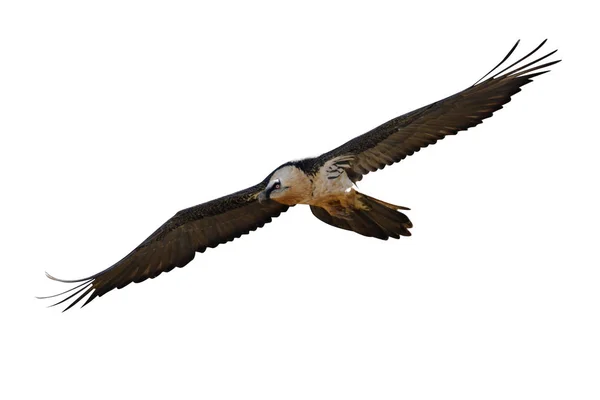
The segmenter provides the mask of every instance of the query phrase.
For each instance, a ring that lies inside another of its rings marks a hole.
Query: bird
[[[455,94],[395,118],[319,156],[284,163],[269,174],[258,184],[231,194],[179,211],[122,259],[103,271],[82,279],[71,280],[59,279],[46,272],[47,277],[55,281],[77,285],[63,292],[51,296],[37,297],[43,299],[66,296],[49,307],[71,301],[63,312],[68,310],[89,295],[81,307],[115,289],[121,289],[133,282],[137,283],[154,278],[177,267],[184,267],[193,260],[196,254],[238,238],[265,225],[295,205],[308,205],[314,216],[329,225],[365,236],[384,240],[411,235],[412,223],[405,213],[409,208],[392,204],[358,192],[356,184],[367,174],[398,162],[445,137],[473,127],[490,117],[535,77],[550,71],[546,69],[562,60],[541,62],[554,54],[557,49],[531,61],[532,56],[548,41],[544,40],[540,45],[517,61],[497,72],[507,62],[521,41],[516,42],[503,60],[471,86]]]

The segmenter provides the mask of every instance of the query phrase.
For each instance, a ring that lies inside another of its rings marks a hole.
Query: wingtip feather
[[[74,290],[91,282],[91,280],[89,280],[82,283],[81,284],[67,290],[57,294],[48,296],[35,296],[35,298],[40,299],[47,299],[52,298],[65,294]]]

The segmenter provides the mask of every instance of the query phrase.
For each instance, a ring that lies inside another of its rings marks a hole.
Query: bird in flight
[[[52,306],[66,302],[75,297],[64,311],[69,309],[89,295],[83,306],[114,289],[120,289],[133,282],[137,283],[188,264],[199,253],[235,239],[265,225],[294,205],[308,204],[314,216],[327,224],[366,236],[385,240],[410,235],[411,221],[401,210],[409,210],[355,191],[355,184],[367,174],[399,161],[447,136],[475,126],[498,110],[535,77],[549,71],[544,69],[561,60],[540,63],[557,51],[555,50],[530,62],[530,57],[544,45],[545,40],[531,52],[493,75],[510,57],[518,45],[518,41],[500,63],[470,87],[453,95],[398,117],[317,157],[288,162],[278,167],[259,183],[246,189],[178,212],[125,257],[107,269],[86,278],[74,280],[62,280],[46,274],[51,280],[78,285],[58,294],[41,298],[67,296]]]

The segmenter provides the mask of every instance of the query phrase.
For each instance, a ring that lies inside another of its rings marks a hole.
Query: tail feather
[[[385,230],[386,235],[393,238],[398,239],[400,238],[400,233],[396,231],[398,231],[398,226],[392,221],[382,216],[375,213],[364,213],[369,217],[372,222],[380,227]]]
[[[410,208],[402,206],[396,205],[377,199],[376,198],[359,193],[362,198],[365,198],[369,200],[367,201],[378,203],[388,208],[391,208],[395,210],[410,210]]]
[[[407,215],[397,210],[408,210],[408,208],[391,204],[360,193],[356,192],[357,200],[361,206],[356,208],[346,209],[347,215],[341,216],[331,215],[326,209],[316,206],[311,206],[311,210],[316,217],[328,224],[338,228],[353,231],[362,235],[386,240],[391,237],[397,239],[401,236],[411,236],[409,229],[413,226]]]
[[[407,208],[393,205],[378,200],[365,195],[362,195],[368,200],[368,204],[371,208],[370,212],[367,213],[373,222],[374,222],[388,231],[389,236],[397,238],[400,236],[409,236],[411,235],[408,229],[412,227],[412,224],[408,217],[403,213],[396,210],[401,209],[405,209]]]
[[[384,228],[390,237],[399,238],[399,236],[409,236],[411,235],[408,229],[412,225],[409,219],[403,214],[391,209],[383,207],[379,205],[379,207],[375,206],[372,211],[368,214],[373,222]],[[381,207],[381,209],[377,208]]]
[[[353,218],[349,220],[352,227],[358,228],[356,229],[352,229],[356,232],[362,234],[366,236],[375,237],[383,240],[387,240],[390,236],[388,231],[374,221],[370,213],[359,210],[354,213]]]

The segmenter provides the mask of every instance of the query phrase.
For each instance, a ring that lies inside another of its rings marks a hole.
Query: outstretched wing
[[[66,311],[89,294],[91,295],[83,305],[116,288],[120,289],[132,282],[139,283],[149,278],[153,278],[176,267],[184,267],[194,258],[196,252],[201,252],[232,240],[263,226],[290,207],[273,201],[257,202],[258,194],[265,189],[267,181],[264,181],[257,185],[224,197],[180,211],[160,227],[142,243],[124,258],[104,271],[83,279],[73,280],[64,280],[55,278],[47,274],[50,279],[67,283],[81,283],[65,292],[50,297],[56,297],[80,289],[54,305],[60,304],[79,295],[65,310]]]
[[[559,60],[538,64],[543,60],[555,53],[556,50],[531,62],[523,63],[543,46],[545,41],[530,53],[488,79],[483,80],[504,63],[514,51],[519,42],[516,43],[508,54],[500,63],[474,85],[449,97],[393,119],[369,132],[355,138],[341,146],[318,157],[322,163],[342,156],[344,160],[344,168],[350,178],[355,182],[361,180],[363,175],[400,161],[427,146],[435,143],[448,135],[453,135],[460,131],[476,126],[510,101],[511,96],[519,92],[521,87],[532,81],[532,78],[549,71],[539,71],[561,61]],[[516,68],[507,72],[512,67]]]

